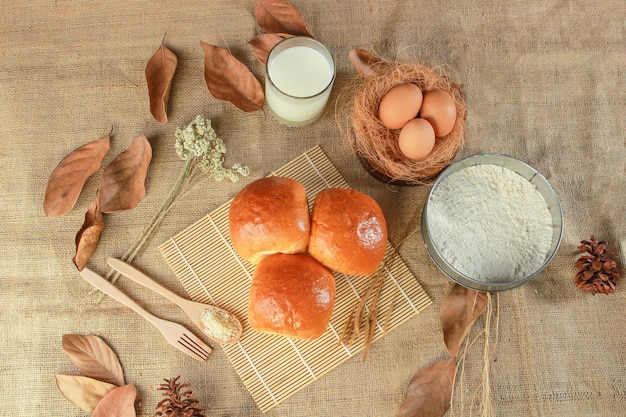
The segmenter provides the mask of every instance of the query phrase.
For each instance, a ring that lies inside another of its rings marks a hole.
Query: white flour
[[[439,184],[430,197],[428,218],[433,244],[447,261],[458,271],[469,277],[486,282],[507,282],[527,276],[540,268],[546,259],[551,246],[553,228],[551,215],[545,201],[532,183],[512,170],[495,165],[484,164],[465,168],[450,175]]]

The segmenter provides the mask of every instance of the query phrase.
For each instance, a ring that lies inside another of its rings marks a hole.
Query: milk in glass
[[[310,38],[302,37],[294,37],[282,41],[274,47],[268,56],[266,67],[267,71],[265,87],[266,102],[277,120],[288,125],[296,126],[309,124],[318,119],[322,114],[330,94],[335,75],[334,62],[329,52],[318,42]]]

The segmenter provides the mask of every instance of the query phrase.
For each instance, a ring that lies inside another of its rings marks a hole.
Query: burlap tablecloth
[[[154,150],[145,199],[133,210],[106,216],[106,228],[90,266],[104,274],[106,256],[120,256],[133,242],[167,194],[182,164],[173,150],[173,132],[201,113],[210,118],[228,147],[227,162],[244,162],[252,168],[251,177],[237,184],[206,182],[192,191],[169,214],[136,264],[176,292],[184,291],[157,250],[158,245],[232,197],[246,183],[271,172],[318,143],[351,186],[378,199],[395,231],[402,227],[424,203],[429,187],[391,189],[367,175],[343,140],[335,116],[334,100],[357,76],[346,55],[352,47],[364,47],[388,59],[409,60],[431,66],[446,65],[462,83],[468,110],[465,147],[458,157],[489,151],[517,156],[543,173],[561,197],[565,219],[563,242],[554,262],[538,277],[520,288],[500,294],[499,338],[490,376],[493,405],[497,416],[614,416],[626,414],[626,342],[624,282],[613,296],[593,296],[574,287],[576,244],[593,233],[609,241],[623,265],[626,260],[626,224],[623,205],[626,182],[626,9],[622,0],[608,0],[600,3],[568,1],[370,1],[311,2],[293,1],[316,38],[326,44],[337,59],[338,76],[327,115],[312,126],[294,129],[278,125],[268,114],[243,112],[210,96],[202,78],[202,55],[199,40],[227,47],[262,80],[264,72],[247,43],[259,31],[251,1],[99,1],[5,1],[0,4],[0,175],[2,179],[0,229],[2,287],[0,309],[2,349],[0,372],[4,393],[0,414],[9,416],[86,415],[63,398],[55,385],[54,374],[78,372],[60,346],[64,333],[97,334],[118,353],[128,382],[135,383],[143,399],[140,415],[150,416],[161,395],[155,389],[164,378],[182,375],[211,416],[252,416],[261,414],[219,346],[202,366],[168,346],[152,325],[108,297],[98,304],[72,263],[74,239],[98,180],[90,179],[74,210],[60,218],[45,218],[41,202],[47,179],[55,165],[70,151],[113,130],[111,151],[103,162],[107,163],[141,133],[149,137]],[[452,284],[429,260],[418,230],[399,252],[434,302],[432,306],[374,345],[366,363],[355,357],[264,415],[272,416],[392,416],[401,402],[412,375],[446,356],[438,320],[439,305]],[[170,123],[156,124],[149,113],[143,68],[164,37],[180,59],[170,100]],[[451,415],[469,415],[474,394],[481,380],[482,349],[474,347],[466,359],[463,386],[457,387]],[[177,309],[136,284],[123,279],[117,284],[150,310],[166,318],[190,324]]]

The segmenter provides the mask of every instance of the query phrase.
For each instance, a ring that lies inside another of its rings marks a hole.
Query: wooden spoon
[[[195,325],[199,327],[209,339],[222,344],[231,344],[237,342],[242,335],[243,329],[239,320],[232,314],[216,306],[192,301],[179,296],[157,283],[148,276],[131,265],[119,259],[110,257],[106,260],[110,266],[117,271],[132,280],[152,290],[173,302],[177,305],[188,315]]]

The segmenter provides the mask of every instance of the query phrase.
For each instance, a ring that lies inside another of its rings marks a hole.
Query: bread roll
[[[313,258],[303,254],[276,254],[265,257],[258,265],[254,273],[251,285],[248,310],[248,319],[252,328],[261,332],[283,335],[294,338],[312,340],[323,334],[331,318],[335,297],[335,280],[332,272]]]
[[[311,219],[311,235],[309,245],[309,254],[332,270],[349,275],[369,275],[375,272],[383,260],[387,243],[387,227],[383,212],[377,202],[366,194],[351,189],[336,188],[325,190],[319,193],[314,201]]]
[[[290,178],[273,176],[256,180],[245,187],[234,197],[229,210],[229,227],[232,244],[237,253],[242,257],[256,265],[265,256],[275,253],[298,253],[306,251],[309,242],[310,226],[310,217],[308,203],[304,186],[296,180]]]

